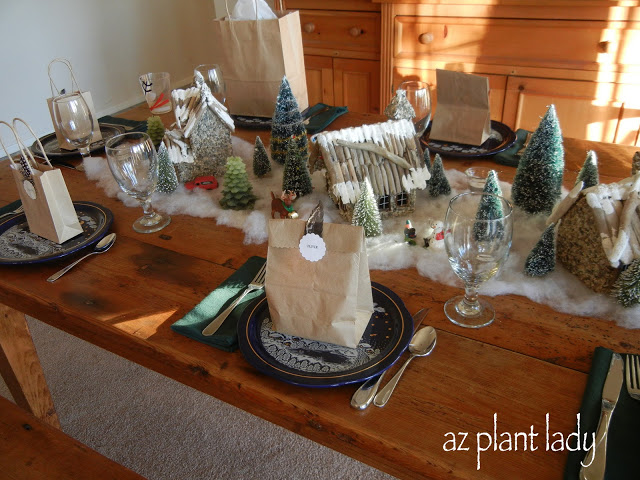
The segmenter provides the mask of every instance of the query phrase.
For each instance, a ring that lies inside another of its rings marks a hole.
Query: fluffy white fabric
[[[558,311],[577,315],[602,317],[611,320],[626,328],[640,328],[640,306],[628,309],[621,306],[613,299],[605,295],[594,293],[560,265],[552,273],[540,278],[530,278],[523,273],[525,259],[544,231],[546,219],[542,216],[530,216],[516,209],[514,235],[510,257],[497,276],[484,284],[479,293],[490,296],[509,294],[523,295],[536,302],[546,304]],[[444,284],[462,287],[462,283],[453,273],[443,248],[422,248],[424,233],[434,219],[443,221],[450,197],[469,189],[465,173],[447,169],[446,174],[452,188],[452,195],[432,199],[426,190],[418,191],[415,211],[408,217],[395,217],[383,221],[384,232],[382,236],[366,240],[370,269],[390,270],[413,267],[423,276]],[[156,193],[151,200],[155,208],[166,213],[215,218],[217,223],[240,229],[244,232],[244,244],[259,244],[267,241],[267,222],[271,214],[271,192],[281,194],[283,167],[272,161],[272,171],[264,178],[256,178],[252,173],[253,145],[238,138],[232,137],[234,154],[244,159],[253,189],[258,198],[253,211],[235,211],[222,209],[219,204],[222,187],[212,191],[199,190],[189,191],[181,186],[171,195]],[[315,172],[312,177],[314,193],[295,200],[294,207],[302,219],[306,219],[319,200],[324,204],[325,222],[344,223],[328,195],[323,172]],[[138,202],[120,191],[104,160],[99,158],[87,158],[85,162],[86,175],[111,197],[117,197],[127,206],[140,208]],[[404,225],[409,218],[417,233],[418,246],[410,246],[404,242]],[[510,199],[512,185],[501,181],[502,194]]]

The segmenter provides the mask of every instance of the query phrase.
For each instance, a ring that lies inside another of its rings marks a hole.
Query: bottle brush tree
[[[163,142],[161,142],[157,150],[158,160],[158,173],[157,190],[164,193],[173,193],[177,188],[179,183],[173,162],[170,160],[167,148]]]
[[[474,232],[476,239],[480,241],[485,240],[491,235],[501,235],[502,229],[502,225],[498,222],[482,222],[485,220],[496,220],[504,217],[503,204],[501,199],[494,196],[495,195],[502,196],[502,192],[498,182],[497,173],[492,169],[488,175],[483,192],[491,195],[484,195],[480,200],[476,215],[476,219],[481,221],[474,224]]]
[[[451,193],[451,187],[445,173],[441,158],[439,154],[436,154],[430,171],[431,175],[428,186],[429,188],[429,194],[433,197],[437,197],[441,195],[447,195]]]
[[[290,141],[288,145],[286,158],[283,173],[283,181],[282,190],[295,192],[298,197],[312,193],[312,181],[307,164],[308,157],[297,148],[295,141]]]
[[[301,157],[308,159],[308,150],[307,131],[300,113],[298,104],[287,79],[283,77],[276,103],[274,114],[272,120],[272,125],[270,147],[272,160],[281,164],[285,164],[288,148],[294,148],[298,150]]]
[[[541,237],[529,254],[525,262],[524,271],[525,274],[533,277],[543,276],[551,272],[555,269],[556,259],[556,251],[555,230],[556,224],[550,224],[544,231]]]
[[[366,237],[374,237],[382,234],[382,224],[377,202],[373,192],[372,188],[368,179],[360,183],[360,194],[355,204],[352,217],[352,225],[363,226]]]
[[[271,171],[271,165],[270,160],[260,136],[257,136],[255,142],[253,156],[253,170],[254,174],[258,177],[262,177]]]
[[[221,206],[225,209],[242,210],[253,209],[257,197],[253,193],[252,185],[249,181],[245,165],[242,159],[236,156],[232,156],[227,158],[226,167],[226,172],[224,178],[224,187],[220,201]]]
[[[640,258],[635,260],[622,272],[614,283],[611,293],[621,305],[628,308],[640,304]]]
[[[562,135],[554,104],[550,106],[531,138],[519,162],[512,188],[512,202],[526,212],[533,214],[544,213],[549,214],[560,197],[564,167],[564,152]]]
[[[597,162],[597,156],[595,151],[591,150],[587,152],[587,155],[585,161],[580,171],[576,180],[576,184],[582,181],[583,183],[583,189],[591,187],[599,184],[599,174]]]

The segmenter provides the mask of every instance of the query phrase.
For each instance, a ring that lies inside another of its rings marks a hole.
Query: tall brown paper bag
[[[358,344],[373,312],[373,302],[363,228],[349,225],[324,223],[322,237],[326,246],[326,254],[319,261],[310,261],[302,257],[299,245],[307,227],[304,220],[276,219],[268,221],[269,240],[265,289],[271,317],[276,331],[287,334],[355,348]]]
[[[488,139],[491,133],[488,77],[437,69],[436,73],[437,89],[437,106],[429,137],[431,139],[452,142],[469,145],[480,145]]]
[[[82,233],[83,229],[80,224],[63,177],[60,170],[52,167],[45,153],[45,164],[38,163],[23,142],[16,130],[16,121],[22,122],[36,138],[42,152],[45,151],[29,125],[17,117],[11,126],[5,121],[0,122],[10,128],[18,143],[22,157],[16,163],[0,138],[0,143],[5,150],[24,210],[30,232],[54,242],[60,244]]]
[[[213,21],[213,33],[214,47],[211,53],[213,63],[220,64],[227,91],[226,102],[231,114],[253,116],[272,117],[275,109],[275,104],[283,77],[286,76],[301,111],[308,107],[308,98],[299,11],[291,11],[276,19],[264,20],[229,20],[222,18]]]

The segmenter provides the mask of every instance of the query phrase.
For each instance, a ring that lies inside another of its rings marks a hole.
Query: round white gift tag
[[[24,180],[23,183],[23,187],[28,196],[32,199],[35,200],[37,195],[36,192],[35,188],[32,183],[28,180]]]
[[[300,241],[299,246],[301,254],[305,259],[313,262],[318,261],[324,257],[326,253],[326,246],[324,240],[317,234],[312,233],[310,234],[305,234]]]

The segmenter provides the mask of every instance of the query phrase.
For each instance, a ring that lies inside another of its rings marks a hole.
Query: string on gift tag
[[[299,246],[301,254],[306,260],[314,262],[321,260],[326,255],[326,245],[322,237],[324,212],[322,203],[318,201],[318,205],[313,209],[305,226],[305,233],[300,241]]]

